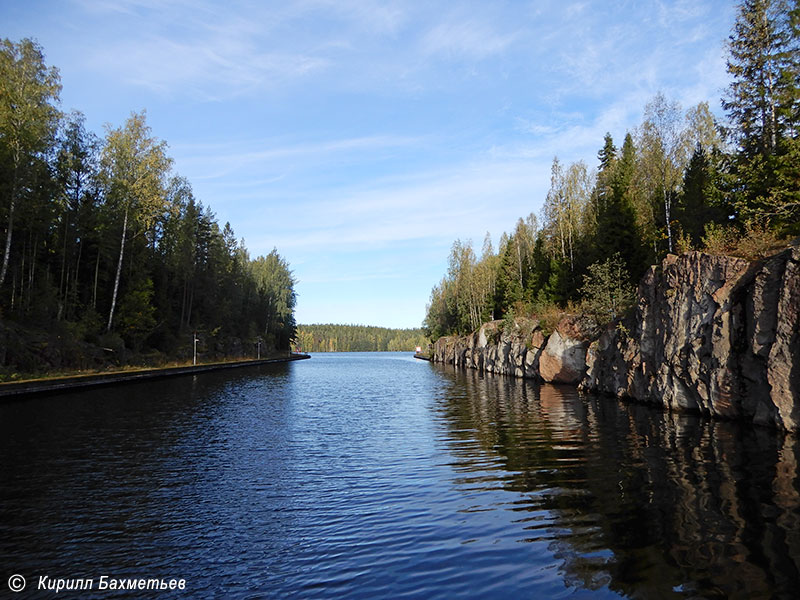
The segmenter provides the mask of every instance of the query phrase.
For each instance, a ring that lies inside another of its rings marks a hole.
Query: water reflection
[[[576,390],[442,368],[399,355],[333,355],[284,366],[145,384],[0,405],[0,563],[34,581],[37,575],[187,578],[187,597],[261,598],[278,597],[558,598],[579,596],[652,598],[719,597],[796,597],[800,549],[797,441],[770,432],[658,412],[645,407],[577,396]],[[108,596],[96,589],[81,594],[82,599]],[[142,597],[138,591],[114,597]]]
[[[0,562],[36,581],[36,575],[48,574],[52,577],[96,577],[103,574],[119,577],[189,577],[194,594],[202,596],[215,582],[203,575],[213,569],[234,575],[241,567],[235,558],[242,542],[230,533],[230,523],[249,523],[256,485],[284,469],[281,459],[289,454],[288,449],[266,465],[273,472],[248,463],[258,444],[280,443],[285,427],[259,423],[266,418],[279,422],[286,413],[272,389],[286,384],[289,366],[271,365],[234,373],[210,373],[194,378],[185,377],[4,404],[0,411]],[[271,395],[270,411],[256,414],[251,403],[240,402],[245,395],[257,398]],[[108,596],[96,590],[80,594],[87,598]],[[117,591],[115,597],[142,597]],[[248,486],[236,485],[236,477],[248,482]]]
[[[496,485],[519,496],[509,509],[517,512],[518,540],[529,542],[547,541],[567,586],[592,590],[604,588],[635,598],[685,597],[796,598],[800,583],[800,483],[798,479],[798,439],[727,422],[709,422],[690,415],[672,414],[604,398],[582,397],[573,389],[437,367],[455,381],[450,394],[440,400],[436,410],[448,430],[443,439],[453,457],[459,487],[466,491]]]

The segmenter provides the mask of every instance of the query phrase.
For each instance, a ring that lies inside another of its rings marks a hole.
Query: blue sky
[[[593,168],[606,131],[618,142],[640,122],[644,104],[660,91],[687,108],[704,100],[719,114],[719,99],[727,83],[724,45],[736,15],[733,2],[676,1],[376,2],[369,0],[225,1],[187,0],[0,0],[1,36],[16,40],[32,36],[44,47],[48,63],[61,69],[63,110],[82,110],[91,129],[101,135],[105,124],[119,127],[132,112],[144,109],[155,136],[168,141],[176,172],[190,179],[197,197],[244,238],[252,257],[276,248],[290,263],[298,282],[298,323],[354,323],[398,327],[419,327],[432,288],[442,277],[452,241],[472,239],[478,251],[488,231],[494,242],[522,216],[539,211],[548,188],[551,159],[584,160]]]

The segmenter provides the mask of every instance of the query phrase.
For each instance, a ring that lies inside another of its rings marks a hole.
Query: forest
[[[423,347],[427,345],[427,337],[421,329],[396,329],[358,325],[320,324],[298,325],[296,339],[296,350],[304,352],[344,352],[387,351],[413,351],[418,347]]]
[[[160,364],[169,359],[191,358],[195,341],[201,359],[254,356],[260,351],[287,350],[295,334],[295,283],[289,265],[276,251],[251,259],[243,240],[238,241],[230,224],[220,225],[211,209],[194,196],[190,182],[174,172],[166,142],[154,136],[143,112],[133,112],[121,126],[107,126],[102,137],[86,129],[84,116],[80,112],[62,113],[59,108],[60,76],[57,68],[46,65],[42,47],[28,38],[16,43],[7,39],[0,41],[0,220],[2,263],[0,267],[0,381],[49,370],[98,369],[110,364]]]
[[[432,341],[444,335],[470,333],[489,320],[529,315],[544,317],[568,311],[593,315],[599,323],[611,322],[633,302],[635,286],[645,271],[669,253],[680,253],[694,249],[755,259],[771,254],[800,232],[800,0],[747,0],[740,5],[727,47],[727,69],[731,79],[720,104],[725,118],[718,121],[706,101],[686,109],[660,92],[644,108],[640,125],[616,141],[609,132],[598,146],[598,165],[591,169],[583,160],[566,165],[554,157],[549,188],[541,212],[519,219],[512,233],[503,233],[495,252],[488,232],[478,256],[472,242],[458,240],[452,245],[446,276],[433,288],[423,328]]]

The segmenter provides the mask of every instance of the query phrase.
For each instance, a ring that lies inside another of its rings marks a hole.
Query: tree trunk
[[[8,269],[13,229],[13,224],[15,205],[15,200],[13,192],[9,208],[9,212],[7,232],[2,267],[0,271],[0,287],[3,283]]]
[[[194,290],[194,282],[192,281],[190,288],[189,301],[187,314],[186,321],[187,327],[189,327],[191,322],[193,306]]]
[[[75,274],[73,282],[73,306],[78,303],[79,293],[79,277],[81,260],[82,254],[83,238],[81,236],[78,246],[77,258],[75,268]]]
[[[573,243],[572,226],[569,229],[569,235],[568,239],[569,245],[570,270],[572,272],[574,272],[574,252]]]
[[[11,191],[8,218],[8,222],[6,240],[2,267],[0,270],[0,288],[3,284],[7,273],[10,255],[13,230],[13,223],[19,175],[20,155],[21,151],[17,144],[14,151],[14,166],[13,177],[11,185]]]
[[[64,234],[62,248],[62,256],[60,272],[59,293],[59,304],[57,321],[61,321],[62,317],[67,300],[69,281],[66,256],[67,254],[67,243],[69,220],[68,211],[65,211],[64,220]]]
[[[120,246],[120,251],[113,292],[107,327],[107,332],[110,332],[111,330],[116,303],[117,298],[122,266],[123,260],[125,240],[127,231],[128,209],[126,208],[124,216],[121,241]]]
[[[187,289],[188,285],[186,277],[185,279],[184,277],[182,298],[181,305],[180,328],[182,329],[184,326],[184,321],[186,312],[187,296]]]
[[[98,246],[97,256],[95,269],[93,290],[92,297],[92,309],[96,311],[97,303],[97,293],[99,273],[100,251],[100,247]]]
[[[664,194],[664,201],[665,213],[666,225],[668,241],[668,249],[669,253],[673,253],[673,243],[671,227],[671,201],[669,191],[668,193],[665,189]]]
[[[31,257],[28,281],[28,289],[27,308],[31,307],[33,295],[32,291],[35,278],[36,256],[38,242],[38,233],[36,239],[34,239],[31,250]]]
[[[25,267],[26,261],[27,244],[25,239],[23,237],[23,246],[21,256],[20,278],[19,283],[19,306],[21,312],[25,307],[25,282],[26,278],[25,275],[26,271]]]

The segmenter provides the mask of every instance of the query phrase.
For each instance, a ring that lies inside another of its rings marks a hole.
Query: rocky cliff
[[[551,333],[547,334],[537,318],[521,318],[510,321],[493,321],[485,324],[471,335],[461,337],[451,336],[440,338],[433,346],[432,360],[493,373],[540,379],[548,382],[577,384],[583,381],[587,367],[586,361],[587,351],[596,328],[591,320],[577,315],[565,315]]]
[[[536,318],[489,322],[470,336],[441,338],[434,345],[432,360],[497,373],[579,385],[585,389],[662,405],[669,408],[695,410],[710,416],[746,419],[758,424],[773,425],[792,431],[800,430],[800,247],[796,246],[767,259],[755,262],[694,252],[666,258],[659,267],[652,267],[640,282],[635,309],[600,333],[587,318],[567,314],[551,332],[545,332]]]

